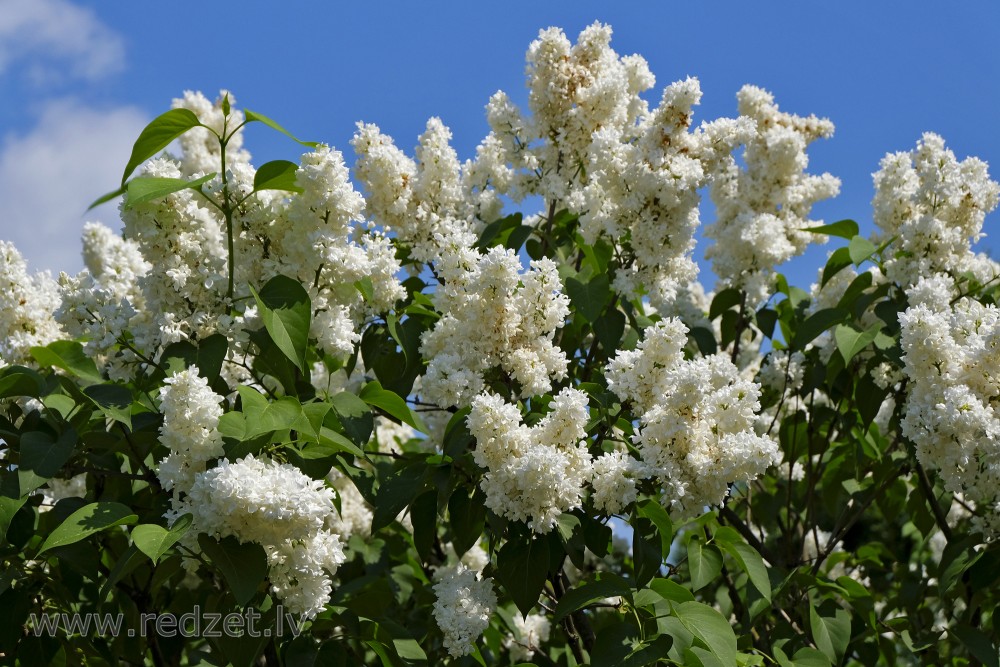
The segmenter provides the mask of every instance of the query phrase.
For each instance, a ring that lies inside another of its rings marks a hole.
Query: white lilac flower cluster
[[[207,379],[200,376],[196,367],[192,366],[167,378],[164,385],[160,390],[160,412],[165,416],[160,431],[160,442],[171,451],[158,465],[157,475],[163,488],[174,493],[174,498],[189,491],[197,474],[205,471],[208,461],[224,456],[222,437],[218,430],[219,420],[223,413],[221,403],[223,398],[209,388]]]
[[[198,339],[221,330],[229,339],[231,360],[250,353],[247,331],[258,323],[247,286],[259,287],[278,274],[298,279],[308,290],[314,312],[310,332],[322,351],[339,357],[350,355],[359,339],[358,326],[373,312],[385,312],[405,293],[395,275],[400,267],[388,237],[362,229],[364,199],[353,187],[341,153],[323,145],[303,155],[295,176],[296,193],[265,190],[252,195],[255,173],[238,131],[227,146],[226,183],[218,175],[203,187],[210,200],[189,188],[121,211],[127,239],[135,244],[150,269],[137,277],[145,303],[142,309],[129,299],[132,310],[141,311],[127,322],[138,348],[154,359],[164,345],[183,339]],[[219,169],[221,156],[217,138],[203,127],[182,135],[180,158],[166,156],[149,161],[142,175],[191,179]],[[221,133],[225,122],[232,129],[244,116],[232,110],[227,121],[222,109],[223,96],[212,105],[198,93],[188,93],[174,105],[194,111],[202,123]],[[232,299],[228,301],[229,283],[227,224],[219,210],[228,193],[230,203],[240,202],[234,213],[234,282]],[[234,382],[248,380],[235,363],[223,367]],[[372,300],[366,303],[356,285],[370,280]]]
[[[96,223],[86,223],[83,232],[83,258],[87,268],[75,276],[61,274],[59,279],[60,304],[53,315],[71,338],[83,340],[84,352],[97,362],[99,368],[105,368],[112,379],[125,379],[131,374],[129,364],[136,361],[136,355],[129,349],[116,350],[131,326],[149,315],[138,281],[151,269],[135,242],[124,239],[106,226]]]
[[[733,287],[746,291],[749,305],[756,306],[772,292],[771,281],[775,267],[803,252],[808,244],[817,240],[817,236],[801,229],[821,225],[822,221],[809,219],[811,208],[817,202],[839,194],[840,180],[829,174],[813,175],[804,173],[809,161],[805,150],[812,141],[832,136],[834,127],[830,121],[813,116],[803,117],[779,111],[771,93],[748,84],[737,95],[739,115],[755,121],[756,131],[746,144],[742,167],[731,161],[723,161],[711,184],[711,197],[716,206],[717,220],[706,228],[705,235],[716,242],[706,249],[706,258],[711,260],[714,273],[719,277],[719,288]]]
[[[31,361],[30,348],[36,346],[44,346],[64,336],[53,314],[59,303],[59,295],[56,283],[47,272],[40,272],[32,275],[28,273],[26,262],[12,243],[0,241],[0,368],[9,365],[22,365]]]
[[[759,374],[760,385],[767,387],[779,393],[793,393],[799,389],[803,383],[805,356],[800,350],[790,353],[786,350],[771,350],[761,367]]]
[[[516,663],[529,662],[542,645],[550,639],[551,623],[546,616],[539,614],[530,614],[526,616],[517,615],[513,616],[514,633],[504,639],[504,645],[509,651],[512,662]]]
[[[192,530],[220,538],[232,535],[242,542],[256,542],[264,547],[269,566],[269,577],[274,591],[290,611],[309,618],[323,610],[332,591],[332,576],[345,558],[339,535],[332,530],[339,519],[333,502],[334,492],[319,480],[312,480],[293,465],[249,456],[234,463],[224,459],[215,467],[197,476],[180,511],[191,512],[194,518]]]
[[[651,111],[641,95],[656,83],[644,59],[636,55],[621,57],[610,47],[611,28],[597,23],[585,29],[573,45],[560,29],[543,30],[527,53],[530,116],[523,114],[502,91],[493,96],[486,109],[492,131],[479,149],[494,156],[493,165],[498,174],[488,185],[518,201],[534,194],[543,197],[551,212],[565,207],[580,214],[581,231],[588,244],[602,238],[624,252],[628,260],[615,277],[615,289],[629,297],[647,292],[657,308],[668,308],[698,273],[692,257],[700,197],[697,190],[709,183],[715,171],[732,162],[731,152],[753,136],[753,122],[747,118],[715,120],[691,132],[692,110],[702,96],[697,80],[689,78],[666,87],[658,107]]]
[[[445,646],[451,656],[460,657],[472,653],[475,649],[475,642],[489,624],[490,618],[498,605],[491,578],[484,578],[477,572],[459,564],[454,566],[439,569],[435,574],[436,582],[433,587],[436,597],[433,609],[434,619],[443,633]]]
[[[42,502],[39,506],[39,512],[48,512],[61,500],[67,498],[82,498],[86,496],[87,490],[87,473],[81,473],[67,479],[53,478],[47,480],[46,485],[38,491],[42,496]]]
[[[500,216],[502,203],[497,192],[485,186],[484,179],[491,179],[498,170],[488,163],[489,155],[482,146],[479,158],[462,166],[450,144],[451,132],[438,118],[431,118],[419,140],[414,159],[410,158],[373,124],[359,124],[352,144],[358,157],[354,172],[368,191],[367,211],[373,220],[410,248],[415,260],[435,264],[447,250],[446,244],[456,237],[465,238],[468,246],[487,222],[492,222]]]
[[[516,521],[525,521],[536,533],[547,533],[555,526],[558,516],[581,505],[584,486],[592,476],[591,456],[586,445],[586,424],[589,418],[587,394],[567,387],[554,397],[548,413],[534,426],[524,425],[518,405],[505,402],[500,396],[484,393],[473,400],[468,422],[469,431],[477,440],[474,461],[487,470],[480,484],[487,496],[486,505],[497,514]]]
[[[293,466],[250,455],[234,463],[225,459],[219,427],[222,397],[213,392],[194,366],[171,376],[161,390],[161,410],[164,416],[159,439],[171,452],[157,466],[157,476],[165,489],[172,491],[171,510],[166,514],[171,524],[184,513],[193,515],[192,527],[184,539],[188,548],[197,548],[196,534],[205,533],[217,538],[234,536],[241,542],[253,542],[264,546],[270,568],[269,575],[274,592],[291,611],[310,618],[323,609],[333,588],[330,577],[345,559],[339,535],[355,523],[338,515],[333,502],[334,490],[308,477]],[[208,461],[218,458],[216,466],[207,469]]]
[[[876,192],[872,202],[874,219],[879,230],[878,241],[893,240],[883,264],[887,279],[911,291],[921,279],[936,277],[938,282],[923,294],[933,298],[934,293],[942,294],[946,300],[954,296],[953,279],[965,272],[972,272],[980,282],[987,282],[1000,274],[1000,267],[985,255],[974,253],[969,246],[980,238],[985,216],[997,207],[1000,184],[990,179],[986,163],[976,157],[958,161],[952,151],[945,148],[944,140],[936,134],[926,132],[913,151],[888,154],[881,162],[881,169],[873,175]]]
[[[982,512],[975,519],[990,538],[1000,534],[1000,417],[994,409],[996,398],[1000,393],[1000,310],[964,297],[951,307],[937,308],[924,304],[912,306],[900,316],[904,374],[908,381],[908,392],[901,426],[903,435],[915,443],[918,460],[925,466],[938,469],[947,489],[978,506]]]
[[[755,414],[759,409],[759,385],[740,377],[737,369],[727,357],[720,354],[688,360],[684,358],[687,329],[678,319],[669,318],[646,329],[637,349],[619,352],[609,363],[607,375],[610,389],[623,399],[631,402],[640,417],[640,428],[634,439],[641,458],[643,476],[654,478],[662,490],[661,502],[674,516],[687,517],[700,513],[704,507],[721,503],[726,497],[730,482],[749,482],[780,461],[779,445],[769,438],[754,433]],[[617,465],[608,467],[622,475],[634,466]],[[629,480],[618,480],[617,485],[628,486]]]
[[[554,334],[569,313],[569,299],[559,291],[561,285],[555,263],[546,258],[532,261],[528,270],[522,273],[519,259],[513,251],[497,247],[483,254],[467,247],[452,244],[437,271],[442,283],[433,294],[434,306],[442,316],[422,338],[421,352],[429,362],[421,383],[421,394],[426,400],[442,407],[467,405],[486,389],[485,372],[498,367],[520,385],[522,396],[538,395],[551,390],[551,380],[565,377],[568,361],[565,354],[553,342]]]

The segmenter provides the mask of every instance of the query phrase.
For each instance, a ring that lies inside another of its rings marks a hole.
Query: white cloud
[[[0,0],[0,74],[6,74],[16,63],[37,83],[43,84],[68,78],[95,80],[122,69],[125,45],[119,35],[99,21],[91,10],[72,4],[66,0]]]
[[[84,220],[98,220],[116,229],[120,228],[116,203],[109,203],[86,213],[86,207],[99,196],[116,188],[136,138],[150,118],[136,107],[96,109],[71,99],[46,102],[35,126],[25,134],[7,136],[0,148],[0,240],[13,241],[28,260],[32,269],[75,272],[83,267],[80,252],[80,234]]]

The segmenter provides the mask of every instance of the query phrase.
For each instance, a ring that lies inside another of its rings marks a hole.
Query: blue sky
[[[524,103],[524,50],[542,27],[561,26],[571,38],[596,19],[614,27],[613,47],[621,54],[643,54],[657,78],[653,100],[667,83],[690,75],[700,78],[704,96],[696,121],[735,115],[735,93],[745,82],[771,89],[783,110],[829,117],[838,126],[834,138],[812,146],[810,171],[828,171],[843,179],[841,196],[816,208],[815,214],[829,222],[849,216],[870,227],[871,176],[885,152],[911,149],[924,130],[940,133],[960,158],[975,154],[994,165],[993,178],[1000,178],[1000,50],[995,49],[1000,3],[974,0],[963,2],[666,2],[500,2],[289,3],[280,9],[275,3],[110,2],[106,0],[0,0],[0,117],[0,239],[15,241],[35,269],[79,270],[79,233],[85,218],[117,225],[113,207],[84,214],[87,203],[115,186],[138,130],[185,89],[198,89],[213,98],[221,87],[232,90],[239,104],[271,116],[303,138],[331,143],[354,162],[348,143],[356,121],[375,122],[409,151],[430,116],[439,116],[451,127],[460,157],[469,157],[487,129],[483,107],[492,93],[501,88]],[[298,156],[297,145],[263,128],[253,128],[246,141],[257,162]],[[819,249],[789,270],[799,283],[810,282],[827,249]],[[1000,218],[996,213],[986,220],[987,234]]]

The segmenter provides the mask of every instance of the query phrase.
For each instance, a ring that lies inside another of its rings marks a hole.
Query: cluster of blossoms
[[[483,394],[475,398],[468,419],[469,431],[478,440],[474,456],[476,463],[487,470],[480,483],[487,496],[486,505],[497,514],[518,521],[526,521],[535,532],[547,533],[555,526],[558,516],[581,505],[583,488],[592,476],[591,457],[586,445],[586,425],[589,415],[587,394],[567,387],[553,398],[549,413],[533,426],[524,425],[517,405],[506,403],[499,395]]]
[[[432,613],[438,626],[443,631],[445,647],[453,657],[460,657],[472,653],[475,649],[475,642],[489,624],[491,617],[497,606],[497,599],[491,578],[482,578],[479,573],[462,565],[462,564],[440,569],[435,576],[436,582],[433,587],[436,597]]]
[[[438,274],[442,283],[434,293],[433,301],[442,318],[423,336],[421,351],[429,363],[422,379],[421,391],[424,398],[441,406],[465,406],[486,388],[485,373],[497,366],[519,384],[523,397],[541,394],[551,390],[551,380],[565,377],[568,359],[553,342],[554,333],[569,313],[569,299],[559,292],[561,285],[555,263],[546,258],[532,261],[529,270],[523,273],[517,255],[511,250],[495,247],[484,255],[471,248],[453,246],[442,260]]]
[[[644,59],[613,52],[610,27],[594,24],[573,45],[559,29],[544,30],[528,51],[529,112],[525,115],[501,92],[486,107],[491,130],[470,162],[460,163],[447,126],[432,117],[411,159],[374,125],[359,124],[355,137],[357,192],[341,153],[322,144],[301,156],[291,190],[256,190],[257,174],[236,128],[245,121],[226,93],[216,103],[190,92],[174,105],[194,112],[202,124],[180,136],[181,153],[150,160],[142,175],[190,180],[219,171],[200,190],[186,189],[123,208],[124,236],[96,224],[84,228],[85,271],[75,276],[30,275],[14,247],[0,243],[0,366],[28,361],[30,348],[67,336],[79,339],[109,379],[129,379],[137,363],[155,362],[168,344],[223,332],[229,343],[223,383],[256,383],[246,359],[257,352],[249,334],[262,325],[249,290],[280,274],[303,284],[312,305],[310,337],[320,351],[311,378],[320,396],[358,390],[363,368],[350,378],[339,362],[356,352],[365,326],[407,296],[398,278],[402,267],[437,280],[429,296],[438,317],[421,338],[420,353],[427,364],[412,393],[437,407],[424,447],[437,447],[451,408],[471,407],[467,421],[488,509],[541,535],[551,532],[561,514],[582,507],[586,493],[600,513],[617,514],[652,487],[674,518],[689,518],[725,500],[731,482],[750,482],[781,460],[777,443],[754,429],[774,415],[760,415],[760,383],[779,394],[799,391],[811,352],[772,351],[757,372],[759,341],[740,346],[735,365],[724,353],[686,358],[689,326],[713,327],[693,256],[702,188],[709,187],[718,217],[704,232],[719,287],[740,289],[754,308],[770,294],[774,269],[820,238],[808,231],[812,207],[840,190],[836,177],[808,174],[807,146],[834,133],[831,121],[781,112],[770,93],[748,85],[737,94],[739,117],[692,125],[701,86],[691,78],[668,85],[654,109],[640,96],[655,85]],[[1000,532],[1000,420],[993,410],[1000,386],[1000,310],[957,295],[955,280],[969,270],[981,284],[1000,276],[998,264],[970,250],[1000,193],[979,159],[958,162],[938,136],[927,133],[914,151],[887,156],[875,178],[875,220],[890,252],[871,282],[903,287],[911,307],[900,318],[908,396],[901,428],[924,465],[939,469],[948,489],[984,509],[981,525],[991,536]],[[219,427],[224,400],[193,367],[170,376],[160,391],[161,443],[169,452],[156,469],[162,487],[171,493],[170,524],[186,513],[194,518],[183,545],[196,550],[198,533],[263,546],[274,592],[290,610],[312,618],[323,609],[344,556],[343,538],[369,536],[374,512],[350,478],[334,468],[322,482],[270,457],[227,460]],[[555,338],[571,313],[556,261],[536,258],[525,270],[514,249],[477,249],[477,234],[501,216],[503,198],[544,200],[544,212],[527,220],[543,239],[560,209],[576,214],[584,244],[609,246],[614,291],[662,318],[643,331],[635,349],[618,350],[603,370],[609,388],[630,408],[638,428],[633,440],[594,458],[586,430],[590,417],[587,394],[571,386],[556,393],[540,421],[526,423],[520,408],[492,391],[536,402],[569,374],[570,359]],[[498,606],[492,580],[481,575],[491,558],[478,544],[461,556],[445,544],[450,565],[436,571],[434,616],[451,656],[469,655]],[[551,632],[548,619],[533,615],[517,619],[505,646],[514,660],[529,660]],[[836,306],[859,273],[849,266],[813,291],[807,314]],[[397,456],[416,433],[379,418],[371,451]],[[49,482],[49,497],[86,493],[86,478]],[[805,557],[817,557],[832,538],[814,530],[804,546]],[[902,378],[887,362],[876,368],[878,386],[889,387]],[[837,347],[826,333],[811,343],[825,362]],[[783,475],[802,480],[803,465],[789,461]],[[875,422],[885,424],[895,405],[890,396]],[[855,322],[866,327],[877,318],[868,311]],[[742,164],[732,154],[744,145]]]
[[[742,167],[731,161],[724,161],[711,184],[711,197],[716,206],[717,220],[706,228],[705,235],[716,242],[706,249],[706,258],[711,259],[713,270],[719,278],[718,287],[734,287],[746,291],[748,304],[756,306],[769,296],[775,267],[803,252],[809,243],[817,240],[816,235],[801,229],[823,223],[807,219],[815,202],[838,195],[840,181],[829,174],[817,176],[804,173],[809,161],[805,149],[814,140],[832,136],[834,128],[830,121],[813,116],[802,117],[780,111],[771,94],[759,88],[747,85],[737,94],[739,114],[755,122],[755,132],[747,143]]]
[[[160,442],[171,451],[158,465],[157,474],[164,489],[172,491],[175,498],[189,491],[197,475],[205,471],[208,461],[224,456],[222,437],[218,430],[219,421],[223,413],[221,403],[223,398],[209,388],[207,380],[199,375],[196,367],[192,366],[169,377],[160,391],[160,410],[164,418],[160,433]]]
[[[123,379],[130,376],[129,364],[137,360],[133,351],[119,348],[121,338],[131,323],[135,323],[148,312],[143,294],[139,287],[139,281],[150,269],[150,265],[142,256],[136,243],[121,237],[105,226],[97,223],[86,223],[83,233],[83,256],[86,269],[75,276],[61,274],[59,280],[60,304],[54,315],[69,337],[84,340],[84,351],[102,367],[107,369],[109,377]]]
[[[539,614],[530,614],[526,616],[515,615],[513,619],[514,628],[514,635],[505,640],[505,647],[509,650],[511,659],[514,663],[526,662],[531,660],[535,653],[549,638],[551,630],[551,623],[546,616]]]
[[[874,174],[875,194],[872,204],[874,220],[879,230],[878,241],[892,241],[884,267],[886,278],[908,290],[914,289],[921,277],[928,278],[941,275],[945,282],[939,282],[935,287],[942,287],[965,272],[970,272],[983,284],[1000,274],[997,264],[984,255],[974,253],[969,246],[980,238],[985,216],[997,207],[1000,184],[990,179],[986,163],[974,157],[959,162],[952,151],[946,149],[942,138],[932,133],[926,133],[913,151],[889,154],[882,160],[880,170]],[[947,300],[954,296],[954,285],[940,294]]]
[[[217,538],[233,535],[242,542],[255,542],[263,546],[268,560],[272,589],[292,612],[310,618],[324,609],[332,590],[331,577],[345,558],[339,535],[331,530],[339,521],[333,501],[335,493],[321,481],[310,479],[295,466],[249,455],[233,464],[224,459],[215,467],[197,476],[180,511],[192,512],[194,519],[193,528]]]
[[[366,207],[368,215],[401,243],[410,248],[413,258],[420,262],[435,263],[449,251],[447,246],[457,236],[469,241],[488,223],[500,217],[502,203],[496,190],[485,187],[484,179],[496,178],[494,174],[502,170],[481,151],[480,159],[460,166],[456,152],[450,145],[451,133],[437,117],[428,121],[426,131],[419,139],[415,159],[408,158],[376,125],[360,123],[352,144],[358,157],[354,172],[369,192]]]
[[[636,350],[619,352],[608,364],[608,385],[620,398],[631,402],[639,415],[640,429],[635,437],[644,475],[655,479],[662,490],[661,501],[676,517],[688,517],[700,513],[705,506],[720,504],[728,494],[728,484],[735,481],[750,482],[780,460],[777,442],[754,433],[755,414],[759,409],[759,386],[739,376],[738,370],[726,356],[719,354],[688,360],[684,358],[687,330],[679,320],[671,318],[658,322],[648,329]],[[616,465],[608,468],[619,476],[630,470],[630,466]]]
[[[29,274],[25,260],[10,242],[0,242],[0,367],[30,362],[30,347],[46,345],[63,337],[63,333],[52,314],[59,305],[59,296],[56,283],[47,272]]]
[[[229,338],[231,361],[250,353],[248,330],[259,326],[247,285],[259,286],[278,274],[297,278],[308,290],[314,312],[310,332],[323,352],[342,357],[351,353],[359,339],[358,328],[369,314],[387,311],[405,293],[396,277],[400,267],[387,236],[361,228],[365,199],[354,189],[341,153],[323,145],[303,155],[295,176],[295,192],[254,189],[255,170],[242,146],[241,131],[231,132],[244,121],[240,112],[223,108],[233,101],[225,92],[213,105],[198,93],[188,93],[174,105],[194,112],[203,125],[180,136],[181,156],[152,159],[144,168],[143,176],[192,179],[218,171],[222,156],[217,134],[228,136],[225,174],[217,175],[198,192],[188,189],[122,209],[125,241],[113,242],[102,235],[104,264],[91,266],[80,277],[63,279],[68,302],[62,310],[62,318],[75,332],[88,335],[95,352],[102,352],[127,331],[134,347],[146,358],[155,359],[166,344],[187,339],[196,340],[220,331]],[[231,284],[226,221],[221,211],[232,207],[234,253]],[[223,370],[231,384],[249,380],[238,364],[227,364]],[[355,284],[370,280],[372,298],[366,303]]]
[[[222,399],[209,388],[195,366],[170,376],[161,392],[161,407],[164,417],[160,441],[171,450],[169,455],[158,464],[157,473],[163,488],[172,491],[172,506],[167,515],[171,523],[184,514],[193,515],[192,529],[184,537],[187,547],[197,549],[196,535],[203,532],[217,538],[234,536],[241,542],[255,542],[265,547],[273,590],[291,611],[310,618],[323,609],[332,590],[331,576],[345,559],[338,532],[354,524],[337,514],[333,501],[334,490],[308,477],[294,466],[250,455],[234,463],[226,460],[218,427]],[[219,459],[214,467],[206,468],[211,459]]]
[[[903,434],[915,444],[918,459],[923,465],[938,469],[948,491],[963,495],[983,510],[977,519],[986,533],[995,537],[1000,531],[1000,416],[995,411],[995,401],[1000,392],[1000,310],[963,297],[952,307],[937,309],[925,304],[914,305],[900,316],[904,369],[908,384],[908,393],[901,427]]]

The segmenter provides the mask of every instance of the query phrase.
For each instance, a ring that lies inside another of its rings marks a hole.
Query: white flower
[[[597,508],[609,515],[616,514],[633,502],[637,498],[636,480],[644,477],[647,472],[642,464],[622,449],[599,456],[593,463],[593,478],[591,482],[593,489],[592,500]]]
[[[474,457],[476,463],[488,470],[480,484],[487,496],[486,505],[498,514],[517,521],[526,521],[535,532],[546,533],[553,529],[559,514],[581,506],[583,487],[592,477],[591,458],[584,441],[589,414],[586,395],[576,389],[566,388],[553,399],[550,412],[533,427],[523,425],[519,409],[496,395],[482,394],[473,401],[468,420],[469,430],[477,441]]]
[[[568,359],[553,342],[554,333],[569,313],[568,298],[559,291],[560,283],[555,264],[549,259],[533,260],[528,271],[521,273],[519,259],[510,249],[494,248],[484,255],[467,248],[453,247],[438,269],[443,283],[432,297],[442,317],[422,338],[421,352],[429,362],[421,384],[422,397],[442,407],[466,405],[485,389],[484,372],[499,366],[520,384],[522,396],[538,395],[551,390],[551,380],[565,377]]]
[[[436,597],[433,609],[435,621],[444,634],[444,643],[450,655],[458,657],[472,653],[475,649],[475,642],[489,624],[490,618],[497,606],[497,600],[491,577],[483,579],[474,571],[467,569],[463,564],[452,567],[440,569],[435,576],[437,580],[433,587]]]
[[[1000,534],[1000,490],[1000,418],[994,408],[994,400],[1000,390],[1000,310],[963,297],[955,305],[937,309],[921,304],[911,307],[899,316],[904,366],[903,372],[908,381],[901,431],[916,445],[917,457],[923,465],[938,469],[949,492],[962,495],[981,510],[975,520],[990,537]]]
[[[815,202],[838,195],[840,180],[827,173],[817,176],[805,173],[808,162],[806,147],[815,140],[832,136],[834,127],[831,121],[814,116],[802,117],[780,111],[771,94],[759,88],[747,85],[737,94],[739,114],[756,122],[756,131],[747,144],[742,167],[731,161],[722,163],[711,185],[711,196],[717,210],[717,220],[706,228],[705,235],[715,241],[705,252],[720,280],[718,288],[733,287],[747,291],[749,304],[755,307],[770,294],[773,273],[776,266],[803,252],[808,244],[825,238],[801,230],[807,227],[823,225],[822,221],[808,219]]]
[[[926,132],[913,151],[890,154],[883,158],[878,172],[873,175],[876,191],[873,201],[874,220],[879,229],[878,241],[893,239],[884,266],[888,279],[906,288],[914,287],[921,278],[943,273],[956,277],[964,271],[972,270],[982,283],[992,279],[996,273],[995,263],[975,255],[969,247],[980,238],[984,217],[997,207],[1000,185],[990,179],[986,163],[976,158],[958,161],[953,152],[945,148],[944,140],[936,134]]]
[[[720,354],[686,360],[683,353],[687,330],[679,320],[671,318],[659,322],[645,330],[643,339],[635,350],[619,352],[609,363],[607,374],[609,387],[621,398],[632,402],[640,416],[640,428],[634,437],[647,475],[656,480],[662,489],[661,502],[676,516],[686,518],[700,513],[704,507],[721,503],[727,495],[729,482],[750,482],[780,460],[777,442],[754,433],[755,414],[759,409],[759,386],[739,376],[738,370],[726,356]]]
[[[207,380],[199,375],[197,367],[193,366],[168,377],[160,391],[160,410],[164,416],[164,422],[160,429],[160,442],[170,450],[170,454],[158,464],[157,474],[165,490],[174,490],[175,495],[189,491],[194,481],[195,474],[204,471],[208,460],[223,456],[223,441],[217,427],[223,412],[220,402],[224,399],[209,388]]]
[[[62,337],[60,326],[53,317],[53,311],[60,305],[60,297],[55,283],[47,271],[30,275],[27,270],[27,263],[12,243],[0,241],[0,367],[16,364],[34,364],[29,349],[35,346],[44,346]]]
[[[331,576],[345,559],[338,531],[346,527],[337,515],[333,502],[334,491],[319,480],[312,480],[294,466],[248,455],[234,464],[223,458],[216,467],[197,474],[185,499],[174,502],[169,516],[171,522],[184,513],[193,514],[193,524],[188,536],[206,533],[217,539],[232,535],[241,542],[254,542],[263,546],[270,566],[269,575],[274,591],[291,612],[310,618],[323,609],[332,590]]]
[[[510,652],[511,660],[516,663],[530,661],[538,649],[549,639],[551,627],[550,621],[546,616],[538,614],[530,614],[524,617],[516,613],[513,618],[514,628],[514,634],[505,638],[504,645]]]

